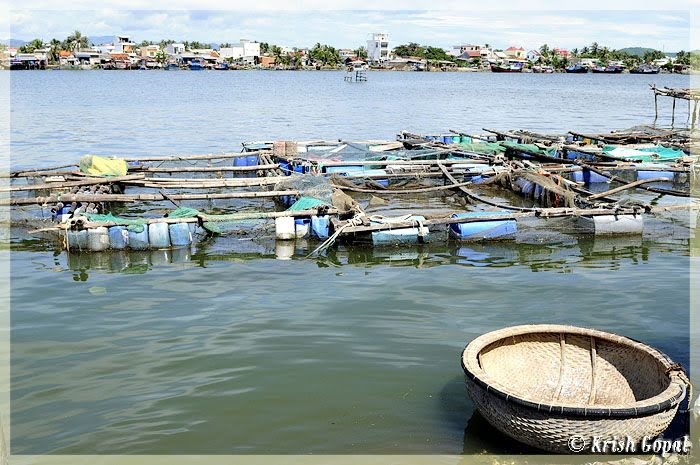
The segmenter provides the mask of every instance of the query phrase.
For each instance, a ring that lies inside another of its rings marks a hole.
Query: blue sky
[[[445,48],[460,43],[488,43],[497,48],[505,48],[512,45],[534,48],[544,43],[565,48],[581,47],[594,41],[612,48],[643,46],[674,52],[683,49],[700,48],[700,44],[691,44],[690,35],[691,20],[689,10],[639,11],[629,10],[609,11],[515,10],[472,10],[457,6],[451,9],[377,10],[327,10],[312,1],[308,9],[287,11],[265,9],[257,10],[129,10],[106,8],[98,10],[12,10],[9,16],[11,38],[29,40],[37,37],[48,40],[54,37],[62,39],[76,29],[89,36],[128,34],[136,40],[159,40],[163,38],[208,42],[232,42],[245,38],[288,46],[311,46],[317,41],[339,47],[353,48],[365,43],[369,32],[389,32],[392,45],[413,41]],[[125,0],[125,6],[139,3]]]

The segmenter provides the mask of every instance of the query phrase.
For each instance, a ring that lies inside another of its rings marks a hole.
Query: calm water
[[[458,453],[521,451],[486,427],[464,392],[459,357],[464,344],[483,332],[522,323],[568,323],[617,332],[651,344],[687,366],[689,357],[689,231],[682,223],[652,222],[644,237],[615,239],[570,238],[554,241],[467,246],[445,243],[399,249],[339,248],[322,261],[303,258],[313,244],[297,243],[293,260],[280,260],[275,244],[217,242],[179,253],[70,255],[13,233],[11,296],[12,332],[12,452],[16,454],[57,453]],[[122,155],[197,153],[237,150],[243,140],[290,138],[391,138],[402,129],[422,132],[489,127],[555,131],[615,129],[652,121],[654,104],[647,83],[687,88],[688,76],[370,73],[367,84],[345,84],[341,73],[267,72],[51,72],[11,73],[12,168],[68,163],[87,153]]]

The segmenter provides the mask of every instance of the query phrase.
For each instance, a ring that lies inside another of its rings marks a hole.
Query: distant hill
[[[625,48],[619,49],[620,52],[624,52],[630,55],[640,56],[639,57],[643,56],[645,52],[656,50],[652,48],[636,47],[629,47]]]
[[[1,43],[13,48],[18,48],[28,43],[28,41],[21,40],[17,39],[2,39],[0,42]]]

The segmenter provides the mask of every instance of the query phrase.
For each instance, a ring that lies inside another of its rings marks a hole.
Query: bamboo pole
[[[269,165],[239,166],[202,167],[146,167],[136,168],[132,171],[154,173],[166,173],[189,172],[242,172],[267,170],[279,168],[279,164],[270,164]]]
[[[592,216],[611,215],[636,215],[641,213],[637,210],[633,209],[590,209],[568,208],[549,208],[526,212],[516,212],[508,214],[501,214],[487,215],[470,218],[458,218],[446,217],[442,218],[428,219],[421,221],[422,226],[441,225],[464,223],[472,223],[488,221],[495,221],[516,220],[527,217],[551,218],[560,217]],[[368,224],[370,225],[346,226],[343,230],[343,235],[404,228],[416,227],[417,223],[414,219],[401,222],[383,223]],[[339,222],[340,227],[345,223]]]
[[[623,191],[628,189],[637,187],[643,184],[657,182],[665,182],[669,180],[666,178],[654,178],[648,179],[639,180],[623,185],[619,187],[607,190],[607,191],[591,195],[587,197],[587,200],[592,200],[600,198]]]
[[[175,194],[165,195],[160,193],[154,194],[70,194],[52,195],[44,197],[4,199],[0,199],[0,206],[15,205],[29,205],[36,204],[40,205],[59,202],[97,202],[126,203],[147,201],[178,200],[204,200],[227,199],[256,198],[263,198],[293,195],[299,195],[299,191],[295,190],[283,190],[281,191],[243,192],[215,193],[187,194]]]
[[[144,179],[145,175],[143,174],[132,174],[134,175],[119,176],[100,178],[85,178],[85,180],[79,181],[58,182],[52,183],[36,184],[5,186],[0,187],[0,192],[10,192],[34,190],[42,190],[61,189],[73,187],[107,184],[118,182],[137,180]]]
[[[464,182],[462,183],[421,188],[403,189],[366,189],[342,185],[337,185],[333,184],[333,186],[339,189],[353,192],[364,193],[395,194],[421,193],[455,189],[464,186],[471,185],[473,182]]]

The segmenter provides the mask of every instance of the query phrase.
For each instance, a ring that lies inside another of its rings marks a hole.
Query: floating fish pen
[[[667,131],[644,141],[638,129],[599,135],[545,135],[522,130],[503,131],[484,128],[482,135],[451,130],[445,134],[422,135],[403,131],[392,141],[260,141],[243,143],[239,153],[147,157],[132,159],[86,156],[73,165],[10,172],[9,198],[1,200],[13,206],[13,224],[58,241],[68,252],[141,251],[189,248],[210,236],[230,234],[281,241],[310,241],[317,245],[309,255],[322,254],[335,243],[371,244],[375,247],[402,246],[430,243],[506,241],[516,239],[522,228],[546,231],[555,226],[569,233],[583,235],[642,235],[645,218],[689,209],[690,186],[697,175],[696,160],[685,149],[677,131]],[[683,199],[681,203],[651,201],[642,194]],[[611,143],[623,133],[628,143]]]

